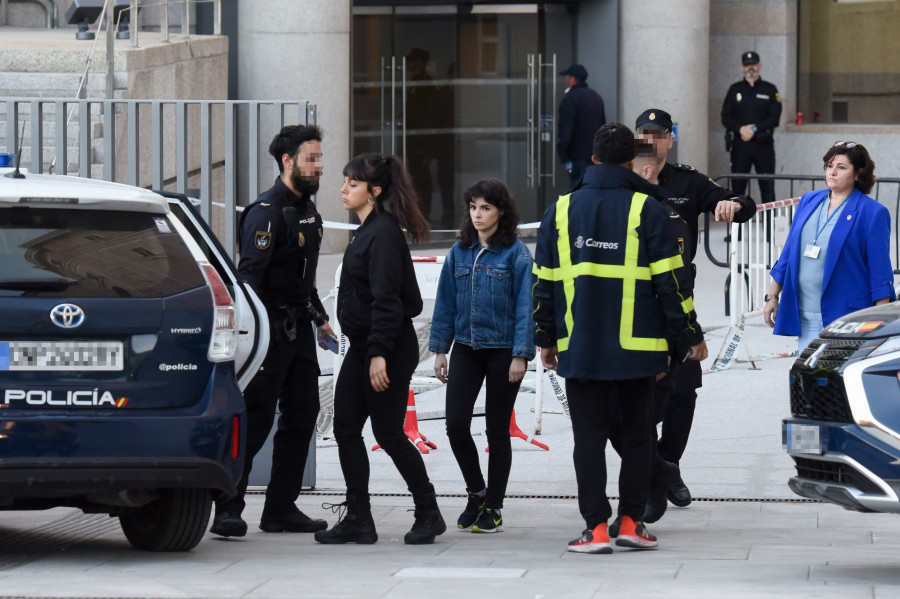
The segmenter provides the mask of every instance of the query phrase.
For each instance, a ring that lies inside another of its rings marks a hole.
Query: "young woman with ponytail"
[[[416,195],[400,159],[394,155],[365,154],[354,158],[343,168],[344,184],[341,189],[344,208],[355,211],[361,223],[344,253],[338,300],[338,317],[342,331],[351,342],[336,383],[334,431],[347,490],[344,515],[331,530],[316,532],[315,539],[321,543],[375,543],[377,539],[368,493],[369,471],[368,452],[361,434],[365,423],[370,417],[375,439],[391,458],[413,496],[416,520],[404,539],[406,544],[429,544],[446,530],[422,457],[406,437],[403,427],[406,414],[409,383],[418,364],[419,348],[411,319],[420,313],[423,305],[403,227],[415,243],[427,241],[430,226],[419,209]]]

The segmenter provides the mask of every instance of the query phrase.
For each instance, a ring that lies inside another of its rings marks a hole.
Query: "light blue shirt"
[[[833,230],[846,203],[846,199],[829,215],[827,211],[831,196],[827,195],[805,223],[801,232],[800,245],[801,254],[799,264],[798,278],[799,294],[799,311],[821,313],[821,300],[827,250],[830,237]],[[820,248],[816,258],[805,256],[806,248],[813,244]]]

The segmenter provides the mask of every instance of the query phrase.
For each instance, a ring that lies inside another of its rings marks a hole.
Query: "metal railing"
[[[219,232],[224,246],[233,254],[236,238],[236,209],[240,200],[253,200],[279,173],[276,163],[266,153],[273,135],[287,124],[315,124],[316,106],[303,101],[135,100],[15,98],[0,98],[0,119],[5,118],[5,128],[0,128],[0,148],[11,154],[21,153],[21,165],[33,173],[53,172],[127,183],[131,185],[198,195],[201,215]],[[211,219],[213,206],[222,211],[217,212],[218,224]],[[94,137],[96,123],[103,130],[99,137]],[[74,106],[73,119],[67,115]]]
[[[732,181],[740,179],[750,181],[770,180],[776,182],[776,192],[780,198],[792,198],[801,196],[808,191],[823,188],[825,184],[823,175],[769,175],[738,173],[728,173],[716,176],[713,181],[727,188],[731,187]],[[891,212],[893,221],[892,241],[894,272],[900,275],[900,178],[887,177],[883,178],[879,177],[869,196],[888,207]],[[710,241],[711,224],[710,213],[704,213],[704,250],[711,263],[724,268],[730,268],[729,260],[731,240],[730,228],[726,229],[725,242],[725,256],[720,259],[715,256]]]

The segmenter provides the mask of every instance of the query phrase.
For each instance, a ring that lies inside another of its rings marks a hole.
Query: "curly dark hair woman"
[[[466,208],[465,215],[461,222],[457,237],[465,247],[478,240],[478,234],[472,222],[469,206],[475,198],[483,198],[485,202],[494,206],[502,213],[496,231],[488,241],[489,244],[498,244],[508,248],[516,241],[518,233],[517,228],[521,220],[513,197],[509,190],[503,182],[497,179],[487,179],[476,182],[466,189],[463,196]]]

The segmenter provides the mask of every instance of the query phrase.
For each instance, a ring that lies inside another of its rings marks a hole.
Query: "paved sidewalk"
[[[758,360],[759,371],[740,361],[728,371],[705,375],[690,443],[682,462],[683,477],[698,500],[686,509],[670,508],[663,519],[649,528],[661,541],[657,551],[620,550],[611,555],[568,554],[566,544],[584,528],[576,506],[570,423],[547,385],[543,399],[542,440],[551,450],[547,452],[514,438],[509,495],[503,511],[505,532],[482,536],[451,529],[432,546],[405,546],[401,539],[412,523],[412,502],[388,457],[381,451],[370,453],[373,507],[380,539],[375,546],[319,546],[310,535],[266,534],[256,528],[262,508],[263,495],[250,494],[245,514],[251,529],[246,539],[226,540],[208,534],[192,553],[152,554],[131,549],[114,519],[70,509],[0,514],[0,597],[230,598],[367,597],[432,599],[451,598],[602,598],[639,595],[677,598],[720,597],[817,597],[885,599],[900,596],[900,519],[889,515],[853,513],[831,505],[805,502],[792,494],[785,483],[795,470],[781,445],[781,419],[789,414],[787,375],[792,358]],[[423,458],[439,493],[441,510],[451,527],[465,504],[463,484],[444,431],[442,389],[434,388],[417,395],[421,431],[439,446]],[[696,304],[712,355],[719,351],[727,330],[722,290],[727,273],[700,256]],[[303,493],[298,503],[306,513],[335,522],[335,514],[320,507],[323,502],[339,502],[344,488],[334,440],[318,442],[316,490]],[[748,324],[746,339],[755,356],[795,350],[796,340],[776,337],[758,321]],[[518,424],[528,434],[535,430],[535,393],[522,392],[516,406]],[[323,296],[340,256],[324,256],[320,279]],[[609,495],[617,495],[618,457],[608,451]],[[482,417],[472,423],[479,448],[485,447]],[[367,429],[366,443],[375,444]],[[533,372],[525,378],[533,386]]]

